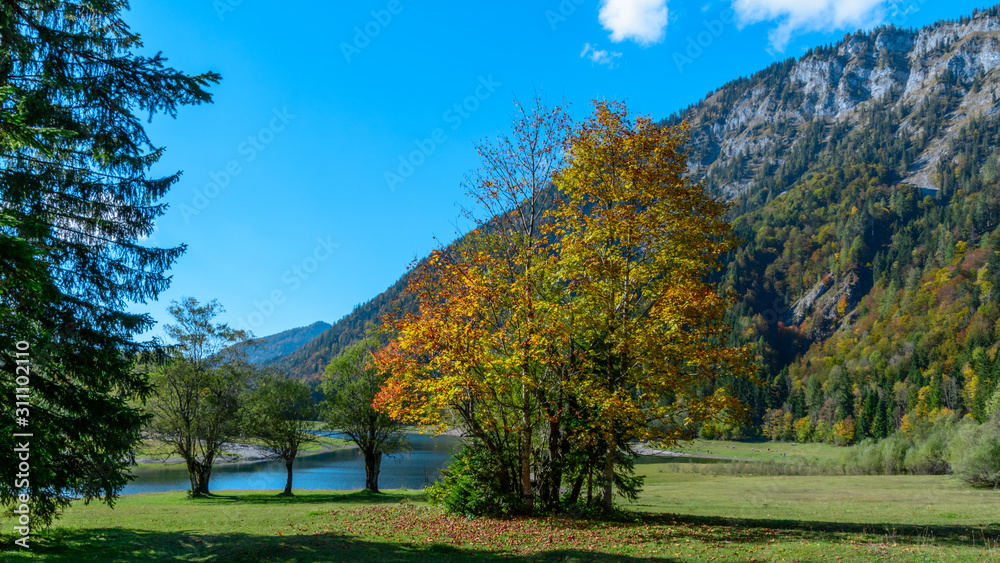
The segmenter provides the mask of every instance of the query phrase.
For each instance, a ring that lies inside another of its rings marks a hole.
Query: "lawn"
[[[747,459],[813,463],[818,462],[838,462],[849,448],[837,447],[823,443],[806,443],[802,444],[783,442],[724,441],[720,440],[695,440],[687,444],[671,449],[675,451],[695,455],[706,455],[722,456]]]
[[[639,500],[631,506],[633,510],[740,519],[775,519],[810,522],[819,525],[826,523],[854,523],[870,529],[871,525],[890,526],[992,526],[1000,528],[1000,491],[968,488],[953,476],[732,476],[673,471],[666,464],[646,464],[637,466],[637,472],[645,477],[644,491]]]
[[[280,498],[271,493],[234,491],[195,501],[180,493],[133,495],[121,499],[114,510],[98,504],[72,506],[52,530],[34,538],[33,549],[0,552],[3,561],[204,561],[307,562],[330,561],[601,561],[621,563],[636,561],[841,561],[1000,562],[999,491],[969,491],[948,477],[733,477],[659,471],[656,463],[638,467],[648,478],[646,490],[627,521],[609,522],[553,518],[499,520],[454,518],[426,505],[422,492],[392,491],[379,495],[325,491],[302,491],[293,499]],[[10,531],[12,522],[4,521],[1,530]],[[11,546],[13,537],[6,535],[3,546]]]

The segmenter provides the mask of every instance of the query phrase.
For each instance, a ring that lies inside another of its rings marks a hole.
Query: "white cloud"
[[[588,43],[586,43],[580,55],[581,58],[587,58],[597,64],[606,65],[610,68],[614,68],[616,59],[622,56],[622,53],[618,52],[604,50],[600,50]]]
[[[599,19],[604,28],[611,32],[610,39],[615,42],[620,42],[626,40],[633,40],[643,45],[647,45],[663,41],[668,18],[667,0],[603,0],[599,13]]]
[[[733,0],[732,5],[741,26],[765,21],[778,20],[779,25],[768,33],[772,48],[782,53],[793,35],[798,32],[829,31],[839,29],[865,27],[879,23],[884,20],[886,7],[895,0]]]

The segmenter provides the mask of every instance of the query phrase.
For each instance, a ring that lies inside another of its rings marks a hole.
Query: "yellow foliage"
[[[795,421],[794,425],[796,440],[801,443],[807,442],[812,439],[813,431],[813,425],[809,417],[803,417]]]
[[[837,311],[838,315],[843,316],[846,314],[849,303],[845,293],[838,302]]]
[[[965,241],[958,241],[955,246],[955,253],[956,257],[960,257],[962,255],[966,252],[967,245]]]
[[[855,439],[855,424],[852,417],[848,417],[836,423],[833,429],[835,444],[844,446],[852,444]]]
[[[914,422],[912,421],[909,413],[903,415],[901,419],[900,425],[900,429],[905,435],[909,436],[914,428]]]

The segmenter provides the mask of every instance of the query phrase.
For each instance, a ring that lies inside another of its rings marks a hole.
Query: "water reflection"
[[[400,488],[421,489],[441,477],[439,470],[447,465],[451,455],[462,442],[457,437],[410,434],[411,451],[388,458],[383,458],[379,480],[379,488],[390,489]],[[349,448],[296,458],[293,473],[293,489],[319,489],[352,490],[364,488],[364,466],[362,457],[356,448]],[[285,485],[286,471],[283,461],[216,465],[210,481],[210,490],[217,491],[234,489],[257,490],[281,490]],[[135,479],[125,487],[123,494],[190,490],[190,482],[184,464],[167,465],[134,469]]]

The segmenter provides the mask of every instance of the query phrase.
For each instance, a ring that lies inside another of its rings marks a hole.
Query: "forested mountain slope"
[[[348,315],[338,321],[329,328],[305,344],[289,354],[269,360],[266,364],[285,371],[291,377],[314,381],[318,380],[325,368],[341,349],[362,338],[368,326],[378,321],[379,316],[397,301],[404,307],[409,302],[403,293],[408,276],[404,276],[389,288],[368,302],[357,307]]]
[[[771,385],[738,390],[752,410],[754,422],[788,438],[798,420],[803,430],[829,432],[835,426],[854,425],[858,436],[887,434],[891,429],[949,409],[979,417],[997,385],[1000,361],[994,363],[1000,318],[1000,159],[1000,10],[994,8],[954,22],[941,22],[918,31],[887,27],[853,35],[723,86],[695,105],[663,121],[667,126],[687,120],[691,127],[691,176],[734,203],[733,222],[747,244],[734,254],[719,280],[738,297],[731,313],[734,341],[758,341],[765,363],[763,375]],[[298,351],[275,362],[297,377],[315,378],[338,349],[352,340],[403,290],[405,278]]]
[[[257,338],[258,345],[252,348],[248,356],[248,360],[253,363],[262,363],[272,359],[292,353],[324,332],[332,326],[328,323],[319,321],[308,326],[291,329],[265,337]]]
[[[856,436],[880,435],[946,408],[979,418],[998,381],[992,366],[997,341],[998,291],[1000,198],[998,148],[1000,144],[1000,39],[1000,14],[995,8],[955,22],[942,22],[916,32],[889,27],[849,36],[837,45],[814,49],[799,60],[780,63],[710,94],[704,102],[664,121],[670,125],[686,118],[692,126],[692,174],[734,201],[734,225],[748,243],[734,254],[722,281],[741,298],[733,312],[734,340],[757,340],[765,357],[770,388],[743,389],[744,400],[753,406],[755,423],[782,421],[780,433],[788,436],[803,417],[825,432],[840,422],[856,426]]]

